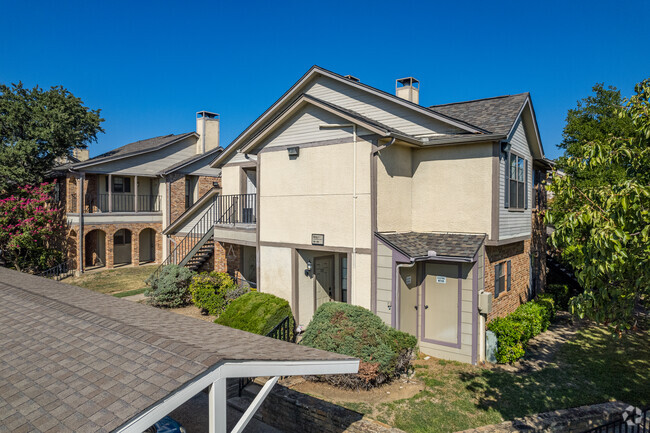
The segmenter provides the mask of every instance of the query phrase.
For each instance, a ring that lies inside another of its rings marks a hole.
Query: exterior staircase
[[[206,241],[187,262],[185,266],[194,271],[200,271],[209,261],[213,257],[214,253],[214,238],[212,237]]]

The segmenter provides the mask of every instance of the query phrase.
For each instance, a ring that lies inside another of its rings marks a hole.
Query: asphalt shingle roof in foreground
[[[0,432],[106,432],[114,430],[223,361],[268,361],[345,360],[349,357],[267,338],[94,292],[89,290],[10,270],[0,267]]]

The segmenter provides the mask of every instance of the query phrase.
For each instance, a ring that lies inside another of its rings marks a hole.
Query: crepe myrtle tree
[[[51,197],[56,183],[43,183],[34,186],[29,185],[17,188],[17,192],[0,200],[0,257],[6,266],[15,268],[20,271],[31,272],[41,271],[60,263],[63,258],[63,250],[62,246],[65,238],[66,225],[61,211]]]
[[[573,173],[581,173],[624,168],[624,175],[615,183],[586,183],[580,181],[581,177],[554,173],[548,189],[555,194],[546,217],[548,223],[556,228],[549,241],[559,252],[564,260],[574,267],[576,276],[585,291],[572,299],[570,304],[573,314],[610,325],[617,334],[636,327],[634,308],[649,298],[650,290],[650,78],[635,85],[635,93],[616,113],[621,118],[627,117],[633,126],[629,133],[617,136],[613,134],[584,143],[581,153],[566,157],[566,163]]]

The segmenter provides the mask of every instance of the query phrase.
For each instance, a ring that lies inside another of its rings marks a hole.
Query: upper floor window
[[[190,207],[194,204],[195,196],[195,192],[197,181],[196,177],[192,176],[185,176],[185,207],[186,209]]]
[[[510,152],[507,159],[508,163],[506,171],[506,207],[513,209],[527,209],[528,195],[528,161],[518,155]]]
[[[112,192],[119,193],[131,193],[131,179],[127,177],[117,176],[112,176],[112,183],[113,188]],[[108,183],[106,183],[106,189],[108,192]]]

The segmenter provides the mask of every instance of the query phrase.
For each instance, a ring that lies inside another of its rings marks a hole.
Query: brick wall
[[[160,235],[162,228],[161,223],[126,223],[124,224],[96,224],[84,226],[84,267],[96,264],[97,262],[96,258],[101,255],[97,250],[98,247],[95,236],[87,236],[92,230],[102,230],[105,234],[105,266],[109,269],[114,267],[114,234],[121,229],[126,229],[131,231],[131,265],[139,266],[139,236],[142,231],[149,228],[155,230],[155,260],[157,264],[163,260],[162,255],[162,239]],[[68,242],[69,247],[68,254],[68,258],[76,260],[77,248],[77,236],[68,235]],[[74,230],[75,234],[78,232]]]
[[[219,189],[221,186],[221,178],[216,177],[204,176],[200,176],[197,183],[198,193],[198,198],[202,197],[205,194],[211,189],[213,188],[215,182],[219,184]]]
[[[240,268],[241,264],[241,247],[240,245],[223,242],[215,242],[214,263],[214,270],[218,272],[226,272],[241,278]]]
[[[77,178],[70,176],[66,178],[66,212],[70,213],[74,213],[78,212],[77,195]]]
[[[511,261],[511,285],[510,290],[500,293],[498,297],[493,299],[493,307],[492,311],[488,316],[488,322],[497,317],[503,317],[512,312],[520,305],[528,300],[529,287],[530,283],[530,249],[531,241],[528,240],[501,246],[485,246],[485,291],[494,293],[495,285],[495,268],[497,264]]]
[[[185,210],[185,175],[176,173],[166,177],[166,182],[169,183],[169,196],[168,198],[170,206],[170,223],[176,220]]]

